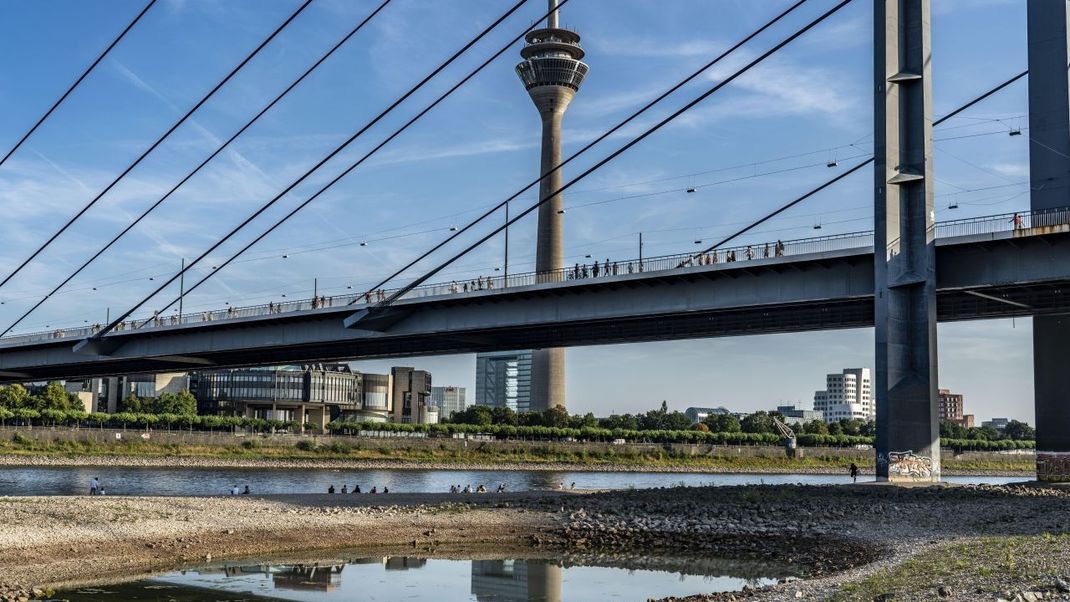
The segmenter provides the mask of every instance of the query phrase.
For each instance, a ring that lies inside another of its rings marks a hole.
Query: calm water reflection
[[[198,570],[178,572],[136,582],[61,592],[54,599],[87,602],[126,600],[183,602],[187,601],[286,600],[313,602],[343,600],[438,602],[544,602],[600,600],[636,600],[741,589],[745,585],[762,586],[793,573],[790,567],[757,562],[701,558],[639,559],[607,562],[571,561],[565,562],[540,559],[449,560],[394,556],[293,564],[218,564]]]
[[[142,468],[64,467],[1,467],[0,472],[0,495],[79,495],[87,493],[90,480],[98,476],[109,495],[225,495],[234,486],[249,487],[254,494],[323,493],[332,485],[340,492],[342,485],[359,485],[366,493],[372,486],[398,493],[448,492],[451,485],[485,485],[492,491],[502,482],[510,492],[575,485],[577,489],[619,489],[651,487],[798,483],[809,484],[843,484],[851,482],[847,475],[782,475],[620,472],[481,471],[475,470],[399,470],[254,469]],[[1021,477],[945,477],[945,481],[956,483],[987,483],[996,484],[1025,480]]]

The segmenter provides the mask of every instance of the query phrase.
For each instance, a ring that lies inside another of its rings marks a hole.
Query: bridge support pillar
[[[875,394],[877,418],[877,478],[886,481],[938,481],[940,476],[940,459],[937,384],[937,329],[935,287],[935,246],[932,156],[932,121],[930,15],[930,0],[874,0],[875,30],[875,168]]]
[[[1027,3],[1028,17],[1029,106],[1029,135],[1031,207],[1034,211],[1070,206],[1070,84],[1066,67],[1070,62],[1069,12],[1066,0],[1031,0]],[[1033,322],[1035,412],[1037,428],[1037,479],[1044,481],[1070,481],[1070,373],[1066,369],[1066,359],[1070,354],[1070,319],[1064,316],[1035,316]]]

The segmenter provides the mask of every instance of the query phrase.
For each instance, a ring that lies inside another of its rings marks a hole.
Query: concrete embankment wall
[[[291,435],[287,434],[261,435],[234,434],[229,432],[177,431],[157,430],[148,431],[112,429],[8,426],[0,428],[0,439],[10,440],[16,432],[35,441],[82,441],[100,443],[123,441],[146,441],[163,445],[241,445],[244,441],[253,440],[263,447],[293,447],[298,441],[309,439],[325,445],[336,443],[367,449],[437,450],[442,451],[485,448],[504,453],[538,450],[550,453],[586,453],[593,454],[614,453],[618,454],[645,453],[660,450],[697,456],[740,457],[784,457],[784,451],[782,447],[765,445],[743,446],[641,443],[616,444],[596,442],[522,441],[479,440],[441,437],[436,438],[401,436],[368,437]],[[873,458],[873,449],[809,447],[799,449],[805,457],[831,456],[866,459]],[[954,457],[979,461],[1006,459],[1009,453],[979,451],[968,451]],[[1013,453],[1032,457],[1032,450],[1019,450]],[[953,457],[953,450],[943,449],[945,457]]]

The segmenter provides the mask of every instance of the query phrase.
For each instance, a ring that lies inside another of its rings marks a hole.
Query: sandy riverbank
[[[30,454],[0,454],[0,466],[111,467],[197,468],[246,469],[308,469],[399,470],[531,471],[554,472],[636,472],[734,474],[845,474],[845,468],[837,466],[807,466],[785,460],[782,465],[747,464],[731,465],[685,465],[629,463],[506,462],[453,462],[317,458],[304,459],[228,458],[201,456],[88,455]],[[942,472],[948,476],[1001,476],[1033,478],[1033,471],[997,469],[946,469]],[[872,469],[862,467],[862,474],[872,474]]]
[[[756,600],[872,600],[874,588],[895,593],[894,600],[993,600],[1004,590],[1050,591],[1070,561],[1070,495],[1066,491],[1015,486],[971,486],[910,488],[860,484],[856,486],[768,486],[693,488],[588,493],[539,492],[461,496],[445,494],[333,495],[198,498],[0,497],[0,582],[46,587],[121,577],[197,564],[212,559],[371,546],[400,546],[419,556],[493,545],[545,556],[547,549],[573,553],[695,553],[711,556],[755,555],[795,565],[814,579],[732,596]],[[1005,538],[1026,538],[1011,558],[1004,548],[969,565],[952,565],[953,573],[932,571],[922,580],[912,562],[926,554],[955,558],[941,546],[977,546],[978,537],[1001,543]],[[875,578],[891,569],[908,571],[896,581]],[[729,594],[694,599],[729,600]],[[1044,540],[1050,549],[1026,543]]]

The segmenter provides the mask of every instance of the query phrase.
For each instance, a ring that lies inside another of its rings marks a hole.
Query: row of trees
[[[67,392],[61,384],[52,381],[35,395],[31,395],[27,389],[21,384],[15,384],[8,386],[0,386],[0,409],[11,411],[22,409],[29,409],[37,411],[53,410],[59,411],[79,410],[82,406],[76,395]]]
[[[428,436],[452,436],[457,434],[486,435],[500,439],[567,440],[602,442],[621,440],[634,443],[685,443],[719,445],[778,445],[781,441],[780,434],[743,432],[715,432],[698,429],[682,430],[634,430],[593,427],[573,428],[569,427],[523,426],[504,424],[481,425],[461,423],[455,422],[430,425],[386,423],[334,422],[327,426],[330,431],[337,434],[355,435],[364,432],[418,433]],[[869,435],[823,434],[798,434],[797,443],[805,447],[849,447],[874,444],[874,437]],[[1031,441],[1018,441],[952,440],[942,440],[943,446],[963,450],[996,450],[1033,448]]]
[[[197,400],[187,389],[177,393],[164,393],[155,398],[141,398],[132,394],[120,403],[119,408],[121,412],[159,414],[197,415]]]
[[[456,412],[442,422],[447,423],[483,426],[502,425],[580,429],[585,428],[618,429],[634,431],[671,430],[688,430],[692,425],[691,420],[684,414],[678,411],[668,412],[667,403],[663,401],[660,408],[641,414],[613,415],[607,418],[597,418],[591,413],[570,415],[565,408],[559,406],[540,412],[528,412],[518,413],[508,408],[479,406],[470,406],[462,412]]]
[[[974,440],[997,441],[1005,440],[1020,441],[1031,441],[1035,439],[1035,429],[1026,423],[1011,419],[1002,433],[991,426],[972,427],[968,429],[956,423],[948,421],[941,421],[940,432],[942,438],[962,440]]]
[[[199,416],[194,414],[117,412],[113,414],[103,413],[87,413],[81,410],[61,410],[47,409],[41,410],[25,407],[12,410],[0,406],[0,425],[15,424],[19,425],[60,426],[100,428],[136,428],[147,429],[158,428],[205,431],[231,431],[242,430],[254,432],[276,432],[282,430],[298,431],[303,426],[296,421],[267,420],[247,417],[231,416]],[[316,425],[304,424],[305,430],[317,431]]]
[[[67,412],[85,409],[76,394],[67,392],[59,382],[50,382],[37,393],[32,395],[21,383],[8,386],[0,386],[0,408],[11,411],[27,409],[39,412],[47,410]],[[119,403],[119,411],[127,413],[197,415],[197,400],[189,391],[184,390],[179,393],[165,393],[155,398],[141,398],[133,393]]]

